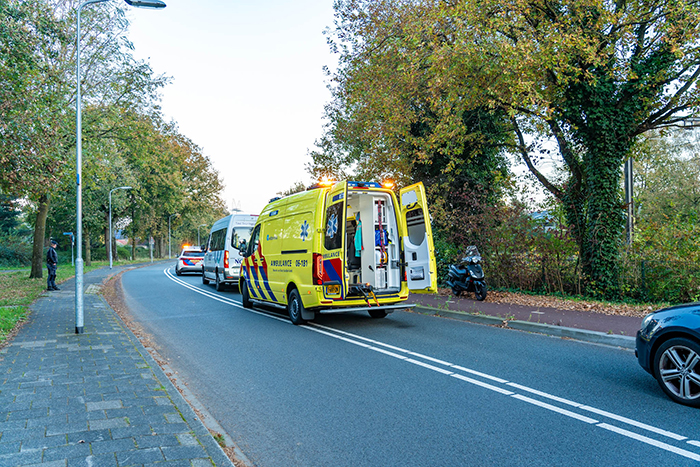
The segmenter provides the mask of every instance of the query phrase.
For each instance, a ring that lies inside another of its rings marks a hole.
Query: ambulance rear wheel
[[[302,311],[304,310],[304,306],[299,293],[297,289],[293,289],[290,293],[288,297],[288,313],[292,323],[296,325],[301,325],[307,322],[302,317]]]
[[[252,308],[252,303],[250,300],[249,290],[248,289],[246,281],[242,281],[240,287],[240,292],[242,296],[242,304],[244,308],[248,309]]]
[[[379,309],[375,309],[373,310],[372,309],[368,310],[368,312],[371,317],[371,318],[378,319],[386,317],[387,315],[386,311]]]
[[[202,282],[204,285],[208,285],[209,284],[209,280],[206,277],[204,273],[204,268],[202,271]]]

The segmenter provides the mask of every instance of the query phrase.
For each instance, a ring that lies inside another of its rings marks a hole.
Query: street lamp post
[[[168,218],[168,257],[170,260],[171,256],[171,218],[174,216],[178,215],[178,213],[173,213],[175,214],[171,214]]]
[[[124,186],[118,187],[113,189],[109,191],[109,268],[112,269],[113,262],[112,245],[113,238],[112,227],[112,201],[111,203],[112,192],[122,189],[123,190],[131,189],[131,186]]]
[[[84,330],[83,297],[83,270],[84,272],[82,253],[82,141],[81,114],[81,88],[80,65],[80,15],[83,8],[88,5],[105,2],[109,0],[87,0],[80,4],[77,10],[76,41],[76,154],[76,202],[77,246],[75,265],[76,269],[75,319],[75,334],[82,334]],[[164,9],[166,5],[162,0],[124,0],[128,4],[135,7],[154,9]]]
[[[197,229],[198,229],[198,238],[197,236],[198,242],[197,240],[198,246],[202,247],[201,246],[200,237],[200,233],[199,229],[201,226],[205,226],[208,224],[200,224]]]

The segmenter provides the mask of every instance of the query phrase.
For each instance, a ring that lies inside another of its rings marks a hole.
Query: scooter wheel
[[[487,289],[485,284],[475,284],[475,294],[476,298],[478,301],[482,301],[486,298],[487,294]]]
[[[453,295],[458,297],[460,296],[462,292],[461,290],[454,287],[453,286],[452,291]]]

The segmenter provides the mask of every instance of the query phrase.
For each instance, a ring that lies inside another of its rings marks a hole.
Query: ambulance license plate
[[[329,285],[325,287],[328,294],[339,294],[340,292],[340,286],[338,285]]]

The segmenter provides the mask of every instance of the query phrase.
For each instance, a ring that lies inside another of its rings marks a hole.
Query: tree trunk
[[[39,198],[39,202],[34,232],[33,250],[32,255],[30,278],[42,278],[44,265],[45,262],[44,251],[46,223],[49,207],[49,198],[48,194],[42,194]]]
[[[89,232],[86,231],[84,236],[85,246],[85,266],[91,266],[91,240]]]

